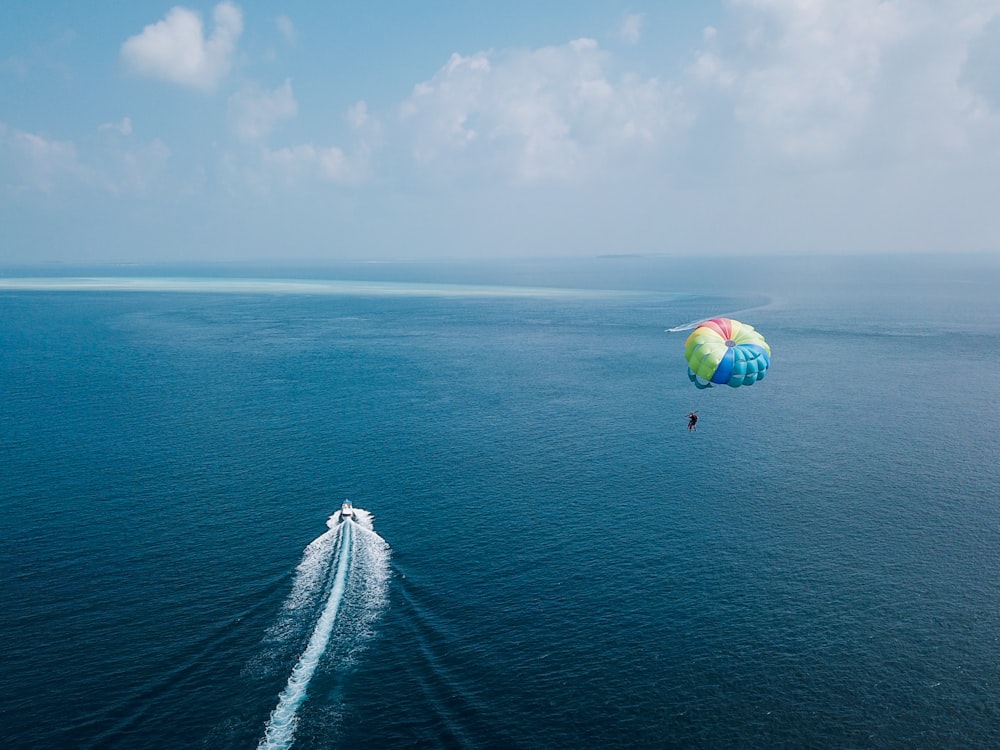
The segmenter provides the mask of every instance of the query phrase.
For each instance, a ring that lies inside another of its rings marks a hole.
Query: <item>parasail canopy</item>
[[[685,358],[688,364],[688,377],[699,389],[724,384],[734,387],[752,385],[764,377],[770,363],[770,348],[761,334],[751,326],[729,318],[714,318],[702,322],[693,330],[686,342]]]

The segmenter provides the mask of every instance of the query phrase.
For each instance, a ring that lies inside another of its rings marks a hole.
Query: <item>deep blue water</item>
[[[267,736],[298,748],[993,748],[1000,739],[1000,263],[992,259],[673,261],[609,257],[580,263],[347,266],[335,269],[248,269],[243,276],[377,280],[382,291],[316,293],[51,290],[0,289],[0,745],[13,748],[253,748],[259,745],[297,662],[311,644],[320,653],[291,727]],[[772,345],[772,370],[753,388],[697,390],[686,380],[684,334],[664,330],[725,313],[754,324]],[[88,275],[239,275],[231,269],[89,269]],[[345,496],[365,511],[356,525],[326,527]],[[510,285],[510,294],[486,294],[449,284]],[[559,287],[576,293],[527,293],[520,287]],[[692,408],[702,416],[697,433],[684,427]]]

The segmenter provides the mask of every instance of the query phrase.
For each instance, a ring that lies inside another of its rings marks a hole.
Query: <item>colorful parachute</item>
[[[685,357],[687,361],[689,378],[698,388],[708,388],[715,384],[724,384],[734,387],[753,384],[764,377],[770,363],[770,348],[762,336],[751,326],[729,318],[714,318],[700,323],[687,339]]]

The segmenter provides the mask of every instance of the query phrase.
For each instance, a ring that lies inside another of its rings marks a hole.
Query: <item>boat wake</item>
[[[373,531],[371,515],[362,509],[352,508],[348,517],[338,510],[327,522],[329,530],[308,545],[297,568],[292,587],[277,621],[268,631],[267,639],[276,653],[287,653],[288,648],[301,643],[307,631],[308,639],[293,668],[266,725],[257,750],[278,750],[292,746],[299,717],[299,710],[306,699],[310,683],[319,669],[345,670],[371,634],[371,627],[386,606],[389,571],[389,545]]]
[[[672,333],[692,330],[707,319],[699,319],[699,320],[673,327],[665,329],[665,332]]]
[[[760,304],[745,308],[732,312],[723,313],[702,318],[679,325],[664,329],[668,333],[687,332],[696,328],[705,321],[715,317],[739,318],[745,314],[780,307],[785,303],[781,300],[769,298]]]

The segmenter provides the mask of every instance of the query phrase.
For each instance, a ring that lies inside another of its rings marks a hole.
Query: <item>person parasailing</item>
[[[697,426],[698,417],[696,412],[691,412],[688,416],[688,431],[694,431],[697,429],[696,424]]]

